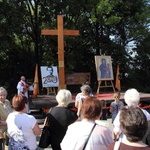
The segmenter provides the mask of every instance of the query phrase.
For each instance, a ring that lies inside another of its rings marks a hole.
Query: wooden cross
[[[59,89],[66,88],[65,81],[65,77],[64,62],[64,35],[69,36],[78,36],[79,34],[79,30],[64,30],[63,27],[63,17],[62,15],[58,15],[57,18],[57,28],[59,29],[55,30],[42,30],[41,33],[43,35],[58,35],[58,58],[59,74]]]

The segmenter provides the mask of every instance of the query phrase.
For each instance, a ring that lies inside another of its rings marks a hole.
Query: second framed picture
[[[109,56],[95,56],[95,62],[97,74],[97,79],[98,81],[103,80],[112,80],[114,79],[113,74],[112,64],[111,57]]]

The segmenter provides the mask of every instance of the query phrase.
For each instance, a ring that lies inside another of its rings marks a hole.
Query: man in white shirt
[[[26,80],[25,76],[21,76],[20,80],[17,85],[18,94],[22,94],[28,98],[29,98],[28,91],[33,91],[33,87],[28,85],[26,82]],[[29,107],[29,103],[28,101],[28,106],[27,113],[30,113]]]

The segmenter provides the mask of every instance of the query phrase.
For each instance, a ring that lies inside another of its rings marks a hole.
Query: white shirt
[[[82,93],[83,92],[79,93],[78,93],[75,98],[75,105],[78,109],[78,103],[80,100],[84,101],[85,97]],[[89,96],[91,96],[92,98],[93,94],[91,92]]]
[[[76,122],[72,124],[69,126],[65,136],[61,143],[61,146],[62,150],[82,150],[88,136],[94,124],[94,122],[93,121],[89,121],[85,119],[81,120],[83,121]],[[96,125],[94,129],[86,146],[85,150],[106,150],[109,144],[113,142],[112,134],[110,130],[106,127],[100,125]]]
[[[26,82],[22,80],[18,82],[17,86],[18,94],[22,94],[23,92],[23,86],[27,85],[26,84]],[[28,99],[28,90],[31,91],[33,91],[33,86],[29,86],[28,89],[24,94]]]
[[[79,93],[76,95],[76,96],[75,100],[78,101],[79,101],[83,98],[85,98],[85,96],[81,93],[83,92]],[[92,92],[91,94],[90,92],[90,96],[93,96]]]
[[[120,111],[119,111],[113,123],[114,127],[114,132],[117,133],[115,132],[120,133],[121,133],[120,124],[120,120],[119,122],[120,118]],[[141,109],[145,115],[148,121],[150,120],[150,115],[146,110],[142,109]],[[122,137],[119,138],[124,139],[127,137],[124,135],[122,135]],[[137,105],[137,107],[138,107],[138,106]]]
[[[83,92],[79,93],[76,95],[76,96],[75,100],[78,101],[79,101],[83,98],[85,98],[85,96],[81,93]]]
[[[26,113],[22,114],[18,114],[17,112],[14,112],[9,114],[7,120],[6,119],[7,125],[8,130],[7,131],[10,137],[11,141],[16,141],[18,142],[11,143],[15,144],[12,146],[15,147],[15,145],[18,149],[19,147],[18,141],[21,141],[25,142],[25,145],[29,147],[31,150],[35,150],[37,147],[36,141],[36,137],[33,131],[34,130],[32,130],[36,123],[36,119],[33,116],[25,114]]]
[[[26,82],[25,82],[21,80],[21,81],[18,82],[17,86],[18,94],[22,94],[23,90],[23,86],[27,85],[26,84]],[[24,94],[28,99],[28,92],[27,90]]]

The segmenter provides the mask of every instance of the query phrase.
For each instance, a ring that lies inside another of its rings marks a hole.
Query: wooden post
[[[121,90],[121,86],[119,77],[120,71],[119,65],[117,66],[116,79],[116,84],[115,85],[116,89],[120,91]]]
[[[38,72],[38,64],[36,64],[35,71],[34,84],[34,88],[32,96],[33,98],[37,97],[37,96],[39,92],[39,85]]]
[[[65,76],[64,61],[64,35],[69,36],[78,36],[79,34],[79,30],[64,30],[63,25],[63,17],[62,15],[58,15],[57,18],[58,22],[57,20],[57,28],[59,29],[55,30],[42,30],[41,33],[43,35],[57,35],[58,37],[58,59],[59,75],[59,85],[58,90],[61,89],[67,88],[66,87],[65,80]]]

